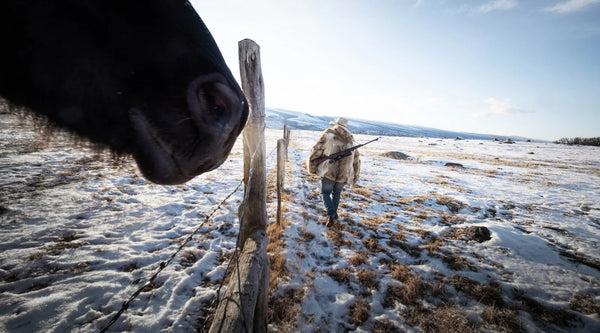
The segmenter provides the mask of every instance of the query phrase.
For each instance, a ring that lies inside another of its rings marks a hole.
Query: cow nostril
[[[199,93],[199,97],[201,93],[203,97],[204,95],[206,106],[206,110],[208,110],[211,116],[217,118],[225,115],[228,108],[224,99],[221,95],[216,89],[212,88],[213,89],[202,89]]]
[[[230,133],[238,123],[237,118],[242,116],[240,98],[235,92],[227,83],[221,75],[212,74],[198,78],[191,83],[187,98],[191,117],[199,128],[205,129],[211,123],[214,130],[210,132],[222,134]],[[214,125],[219,125],[215,128],[214,129]]]

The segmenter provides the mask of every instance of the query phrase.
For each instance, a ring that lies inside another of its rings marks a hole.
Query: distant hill
[[[496,138],[500,140],[504,140],[508,138],[507,136],[461,132],[457,132],[419,126],[402,125],[398,124],[349,118],[349,127],[353,133],[360,134],[391,136],[425,137],[440,138],[454,138],[490,140]],[[310,114],[274,108],[266,108],[266,128],[283,128],[284,122],[291,129],[315,130],[320,131],[330,127],[329,123],[337,118],[334,117],[310,115]],[[514,140],[527,140],[527,138],[519,137],[509,137]]]

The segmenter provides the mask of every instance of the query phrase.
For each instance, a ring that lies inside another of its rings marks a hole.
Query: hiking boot
[[[328,221],[326,225],[326,227],[332,227],[336,220],[334,216],[330,216],[328,219]]]

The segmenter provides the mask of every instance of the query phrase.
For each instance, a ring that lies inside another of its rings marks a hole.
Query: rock
[[[491,239],[491,234],[488,228],[487,227],[479,226],[472,226],[470,227],[464,228],[464,237],[470,240],[472,240],[476,241],[480,243],[487,241]]]
[[[410,156],[401,152],[397,151],[389,151],[381,154],[379,155],[381,156],[399,160],[406,160],[410,158]]]
[[[458,163],[449,162],[444,165],[446,167],[463,168],[465,167],[462,164]]]
[[[507,139],[501,142],[501,143],[508,144],[513,144],[515,143],[512,139],[508,138]]]

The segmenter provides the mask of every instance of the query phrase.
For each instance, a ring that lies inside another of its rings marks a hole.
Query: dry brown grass
[[[364,297],[358,297],[355,304],[351,307],[350,312],[351,320],[350,318],[350,323],[355,325],[359,325],[365,322],[369,319],[370,313],[370,304],[366,301]]]
[[[356,267],[361,265],[367,263],[368,259],[367,255],[365,251],[362,251],[357,253],[349,259],[349,263]]]
[[[463,292],[468,296],[477,301],[490,306],[505,307],[505,303],[502,296],[502,291],[499,285],[493,282],[487,285],[460,275],[454,275],[444,280],[448,283],[453,286],[459,291]]]
[[[269,240],[268,239],[267,251],[269,258],[271,271],[269,287],[271,291],[277,290],[280,281],[288,279],[291,275],[287,267],[287,260],[283,254],[282,254],[286,246],[284,235],[285,226],[289,225],[289,221],[283,219],[282,224],[272,223],[267,226],[267,233]]]
[[[410,277],[414,275],[412,271],[407,265],[403,264],[392,264],[391,267],[391,274],[390,272],[391,277],[399,281],[404,283],[409,280]]]
[[[423,246],[431,253],[435,253],[439,251],[440,247],[445,243],[445,239],[439,238],[435,236],[430,236],[427,240]]]
[[[335,223],[333,226],[328,229],[327,233],[328,237],[332,240],[333,243],[336,248],[340,248],[342,246],[352,247],[352,243],[349,239],[345,239],[342,230],[339,229],[340,223]]]
[[[463,333],[478,332],[476,325],[468,320],[464,312],[459,308],[455,306],[443,306],[432,311],[419,307],[414,307],[407,313],[405,317],[408,324],[419,327],[421,331],[427,333],[450,332]]]
[[[183,253],[181,256],[180,264],[184,267],[189,267],[193,265],[198,259],[195,253],[194,253],[190,251]]]
[[[324,272],[328,275],[333,279],[339,283],[344,284],[350,283],[350,279],[351,273],[349,268],[343,268],[341,269],[333,269],[327,270]]]
[[[519,315],[517,311],[503,308],[500,308],[492,306],[487,306],[482,312],[481,317],[484,321],[486,323],[486,327],[495,331],[504,332],[527,332],[526,325],[519,319]]]
[[[376,274],[373,272],[369,270],[365,269],[362,269],[358,271],[357,276],[358,281],[364,286],[369,289],[376,289],[378,286],[378,282],[376,278]]]
[[[425,291],[424,287],[425,285],[418,275],[407,272],[403,268],[393,270],[392,275],[398,276],[398,280],[403,282],[403,285],[399,286],[389,286],[383,302],[383,307],[392,307],[396,301],[404,305],[415,304],[417,300],[423,297]],[[397,266],[401,268],[401,265]]]
[[[416,196],[402,198],[397,201],[402,204],[407,205],[421,204],[425,201],[429,199],[429,196],[427,195],[420,195]]]
[[[448,226],[453,225],[460,224],[465,222],[465,218],[455,215],[457,214],[450,214],[444,211],[438,211],[438,215],[440,219],[440,223],[441,223]]]
[[[376,321],[373,325],[371,332],[374,333],[398,333],[403,332],[403,331],[390,321],[384,320],[382,321]]]
[[[384,252],[387,250],[385,249],[379,245],[379,243],[377,239],[370,236],[365,239],[362,242],[365,248],[372,252]]]
[[[453,213],[457,213],[462,209],[466,207],[466,204],[463,203],[449,196],[442,195],[438,194],[437,194],[435,195],[434,195],[437,204],[445,206],[449,209],[449,211]]]
[[[586,314],[592,314],[597,313],[600,317],[600,304],[594,300],[594,299],[591,295],[583,294],[576,295],[570,300],[569,307],[573,310]]]
[[[301,309],[301,303],[304,297],[304,289],[288,289],[279,297],[271,297],[269,301],[268,312],[268,323],[276,326],[278,332],[294,332],[296,323],[297,316]]]
[[[422,238],[428,238],[431,234],[431,232],[424,229],[419,228],[417,229],[409,229],[406,231],[413,233],[414,233],[418,235]]]

